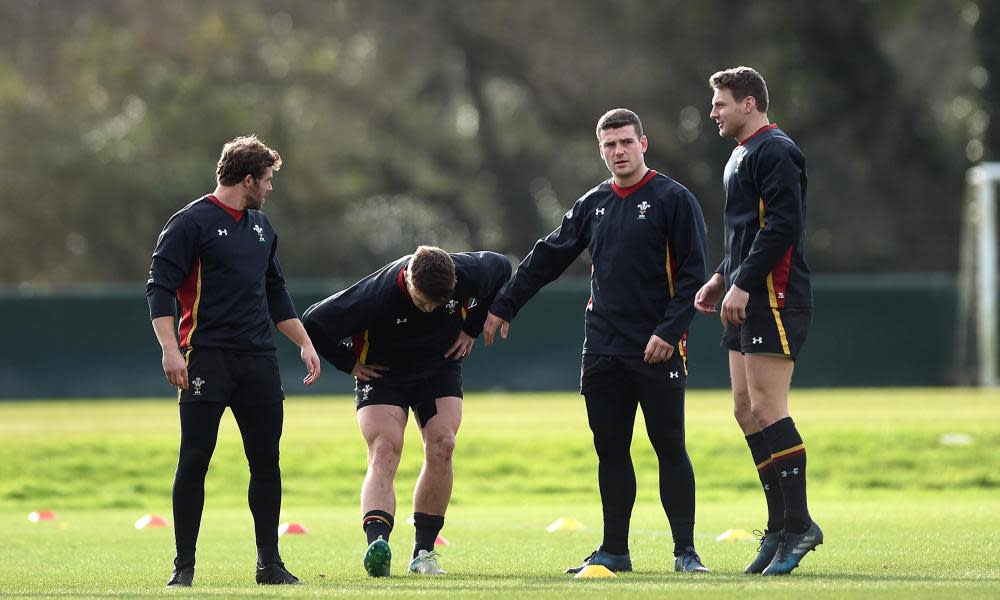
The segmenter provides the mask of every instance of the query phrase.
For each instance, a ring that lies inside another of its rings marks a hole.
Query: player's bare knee
[[[760,428],[766,427],[776,421],[776,410],[771,406],[766,403],[754,403],[750,408],[753,419]]]
[[[429,462],[447,463],[451,461],[456,445],[456,439],[454,434],[448,433],[441,433],[428,436],[427,441],[426,455]]]
[[[402,444],[382,437],[378,437],[369,445],[369,466],[375,469],[395,473],[400,461],[402,450]]]
[[[734,399],[733,415],[737,422],[742,426],[755,420],[751,407],[748,394],[743,399]]]

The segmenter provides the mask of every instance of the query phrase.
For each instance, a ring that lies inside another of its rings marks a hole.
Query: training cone
[[[611,571],[603,565],[588,565],[575,575],[574,578],[613,578],[617,576]]]
[[[54,512],[49,510],[43,510],[41,511],[36,511],[29,513],[28,520],[34,523],[41,521],[48,521],[55,520],[56,516]]]
[[[146,514],[135,522],[135,529],[164,528],[168,526],[167,520],[163,517],[158,515]]]
[[[584,529],[585,527],[581,522],[571,517],[563,517],[558,519],[547,527],[547,531],[551,533],[559,531],[574,531]]]
[[[755,539],[755,537],[749,532],[743,529],[729,529],[724,532],[715,538],[718,541],[746,541]]]
[[[440,535],[439,534],[436,538],[435,543],[436,547],[438,545],[446,546],[450,544],[449,543],[447,539]]]
[[[303,535],[308,533],[308,531],[301,523],[293,522],[287,522],[279,525],[278,530],[279,537],[287,534],[292,535]]]

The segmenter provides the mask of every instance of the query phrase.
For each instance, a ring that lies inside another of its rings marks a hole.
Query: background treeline
[[[608,107],[626,106],[639,112],[651,141],[646,163],[684,183],[700,198],[709,225],[712,260],[721,254],[721,169],[732,148],[709,119],[708,75],[722,67],[749,63],[763,72],[773,93],[770,115],[802,145],[810,166],[809,253],[814,271],[948,271],[956,269],[958,222],[966,168],[980,160],[1000,158],[1000,128],[990,114],[1000,102],[1000,3],[950,0],[865,1],[579,0],[276,1],[0,0],[0,284],[38,286],[113,281],[143,283],[156,235],[169,214],[214,186],[214,167],[222,142],[252,131],[281,152],[286,162],[266,209],[278,228],[283,265],[292,278],[357,276],[428,241],[452,250],[487,247],[521,257],[580,194],[606,177],[593,134],[595,121]]]

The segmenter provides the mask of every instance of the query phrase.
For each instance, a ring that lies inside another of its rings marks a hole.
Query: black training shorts
[[[432,417],[437,414],[436,399],[446,397],[463,397],[461,365],[458,361],[415,372],[400,374],[389,371],[380,378],[367,381],[356,380],[356,405],[358,409],[371,405],[392,405],[401,407],[406,412],[412,408],[422,429]]]
[[[186,351],[189,385],[188,390],[180,390],[178,403],[199,402],[214,402],[230,406],[237,405],[264,405],[283,401],[284,397],[276,355],[244,352],[214,348],[193,348]]]
[[[581,394],[589,396],[606,392],[612,395],[658,396],[669,395],[666,391],[685,387],[687,377],[684,358],[676,352],[666,362],[651,364],[646,363],[641,356],[633,357],[585,354],[582,358],[581,367]]]
[[[812,308],[787,308],[779,309],[752,307],[747,309],[747,318],[742,326],[730,324],[725,329],[721,345],[725,348],[745,354],[760,354],[783,355],[795,360],[804,345],[810,328],[812,317]]]

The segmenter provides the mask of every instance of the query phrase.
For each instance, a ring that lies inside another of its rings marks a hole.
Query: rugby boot
[[[258,564],[256,572],[256,581],[258,585],[296,585],[301,583],[299,579],[288,571],[283,564],[279,559],[279,561],[265,565]]]
[[[693,547],[689,547],[679,555],[675,557],[674,568],[674,572],[693,572],[697,573],[704,572],[709,572],[709,569],[702,564],[700,557],[695,551]]]
[[[805,532],[800,534],[783,533],[774,557],[761,574],[766,575],[783,575],[791,573],[797,566],[807,552],[815,550],[817,546],[823,543],[823,533],[814,520]]]
[[[167,588],[193,587],[194,567],[186,567],[188,568],[177,569],[175,568],[170,579],[166,585]]]
[[[369,545],[364,556],[364,564],[366,571],[370,577],[390,577],[391,555],[389,543],[380,536]]]
[[[578,573],[586,567],[590,565],[601,565],[613,572],[632,572],[632,565],[629,553],[617,555],[598,549],[591,553],[579,566],[568,568],[563,572],[573,574]]]
[[[440,566],[437,560],[441,555],[435,550],[429,551],[421,549],[416,557],[411,560],[408,567],[410,572],[425,575],[442,575],[447,573]]]
[[[748,574],[761,574],[773,559],[777,551],[781,536],[781,530],[760,532],[758,529],[753,531],[758,537],[759,545],[757,555],[753,561],[745,568],[744,572]]]

